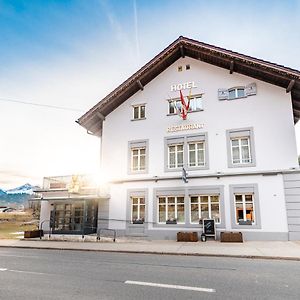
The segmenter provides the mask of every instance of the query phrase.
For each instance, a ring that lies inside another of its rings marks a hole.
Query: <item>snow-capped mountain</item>
[[[31,195],[32,194],[34,189],[38,188],[37,186],[29,185],[31,184],[27,183],[23,185],[12,189],[6,190],[4,190],[0,189],[0,204],[3,205],[11,205],[12,203],[17,204],[22,204],[29,200]]]
[[[32,194],[34,189],[38,187],[37,186],[33,186],[28,183],[27,183],[23,185],[12,189],[7,190],[6,193],[9,194]]]

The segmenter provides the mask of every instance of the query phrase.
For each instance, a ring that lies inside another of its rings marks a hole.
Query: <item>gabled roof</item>
[[[143,87],[180,58],[187,56],[228,70],[231,73],[235,72],[255,78],[286,89],[286,91],[291,93],[293,108],[294,120],[295,124],[300,118],[300,71],[280,65],[235,52],[181,36],[176,40],[115,89],[76,121],[78,123],[94,135],[101,136],[102,132],[102,123],[106,116],[138,91],[143,89]]]

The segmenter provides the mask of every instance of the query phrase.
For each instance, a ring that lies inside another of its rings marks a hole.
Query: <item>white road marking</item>
[[[186,286],[176,285],[164,284],[147,282],[137,281],[133,281],[127,280],[129,281],[125,281],[125,284],[139,285],[146,286],[158,287],[174,289],[178,289],[196,291],[212,293],[216,292],[216,290],[215,289],[207,288],[196,287]]]
[[[43,275],[49,275],[47,273],[43,273],[37,272],[28,271],[14,270],[7,270],[11,272],[22,273],[32,274]]]
[[[44,275],[48,275],[50,274],[37,272],[30,271],[14,270],[9,269],[5,268],[0,268],[0,271],[6,271],[18,273],[24,273],[31,274]]]

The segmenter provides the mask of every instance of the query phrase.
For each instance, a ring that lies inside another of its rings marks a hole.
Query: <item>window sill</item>
[[[238,168],[251,167],[255,167],[256,165],[253,161],[252,163],[248,163],[242,164],[241,163],[237,164],[230,163],[228,167],[231,168]]]
[[[197,109],[199,110],[189,111],[188,114],[191,113],[201,112],[205,110],[203,109]],[[176,113],[168,113],[167,116],[178,116],[178,114]]]
[[[146,120],[146,116],[145,118],[131,119],[131,121],[135,121]]]

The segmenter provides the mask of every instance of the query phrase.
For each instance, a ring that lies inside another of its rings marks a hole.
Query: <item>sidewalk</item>
[[[153,254],[185,255],[204,256],[238,257],[249,258],[282,259],[300,261],[300,241],[250,241],[242,243],[222,243],[218,241],[213,241],[190,243],[171,241],[154,241],[119,239],[114,243],[110,240],[106,240],[98,242],[84,241],[81,239],[71,241],[43,240],[36,239],[28,240],[0,240],[0,247],[27,248],[66,250],[93,251],[112,252],[130,253]]]

